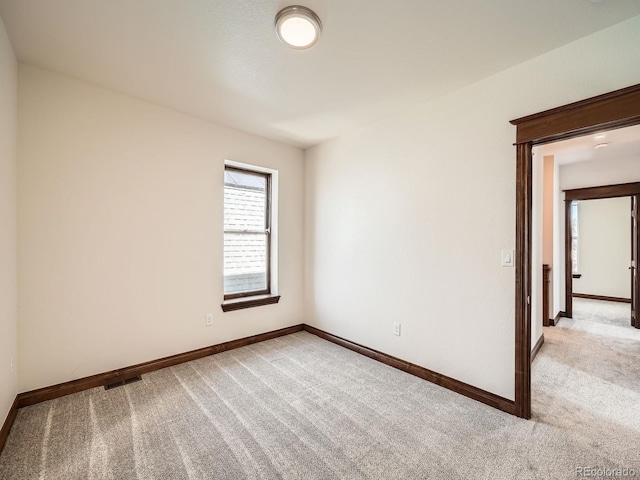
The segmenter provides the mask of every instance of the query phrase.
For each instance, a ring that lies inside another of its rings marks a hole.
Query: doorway
[[[532,152],[533,146],[623,127],[640,124],[640,84],[511,121],[516,127],[516,221],[515,324],[515,391],[514,414],[527,419],[531,417],[531,317],[532,267],[531,256],[532,234]]]
[[[627,250],[629,257],[629,287],[631,308],[629,319],[631,326],[640,329],[640,321],[638,321],[638,311],[640,292],[638,288],[638,249],[640,232],[638,228],[638,204],[640,197],[640,182],[570,190],[565,190],[565,216],[566,220],[565,235],[565,315],[570,318],[573,316],[574,279],[579,280],[576,276],[580,275],[576,270],[576,242],[575,225],[578,205],[580,201],[586,201],[612,199],[627,200],[630,214],[630,244]],[[613,295],[604,296],[587,294],[586,298],[599,296],[603,299],[609,298],[615,301],[627,301],[626,295],[619,296]]]

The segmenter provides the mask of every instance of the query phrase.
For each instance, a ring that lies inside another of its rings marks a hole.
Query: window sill
[[[220,305],[224,313],[225,312],[266,305],[279,303],[280,295],[268,295],[263,295],[244,297],[234,299],[226,300]]]

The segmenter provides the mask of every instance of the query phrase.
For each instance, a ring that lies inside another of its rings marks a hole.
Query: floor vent
[[[141,376],[136,376],[127,379],[115,382],[105,385],[105,390],[109,390],[114,388],[132,383],[134,383],[142,380]]]

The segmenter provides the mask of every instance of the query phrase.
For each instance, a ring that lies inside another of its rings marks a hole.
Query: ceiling
[[[313,48],[301,52],[291,49],[278,42],[273,24],[277,10],[292,3],[280,0],[0,0],[0,13],[20,62],[32,64],[116,91],[210,120],[302,147],[309,146],[385,116],[396,114],[414,103],[427,101],[640,13],[639,0],[482,0],[433,1],[429,0],[298,0],[304,5],[314,9],[323,22],[323,36]]]
[[[586,161],[599,160],[615,162],[622,159],[633,158],[640,159],[640,125],[617,129],[553,143],[540,147],[544,156],[553,155],[555,162],[561,165]],[[595,145],[608,144],[603,148],[596,149]]]

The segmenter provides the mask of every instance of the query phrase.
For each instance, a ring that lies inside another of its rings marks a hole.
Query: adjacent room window
[[[225,311],[277,302],[279,298],[272,295],[272,254],[272,173],[226,165],[224,177],[224,301],[222,307]]]
[[[571,219],[571,250],[572,270],[572,274],[577,275],[579,272],[579,257],[578,253],[579,243],[579,231],[578,208],[579,203],[576,201],[572,201],[570,209]]]

